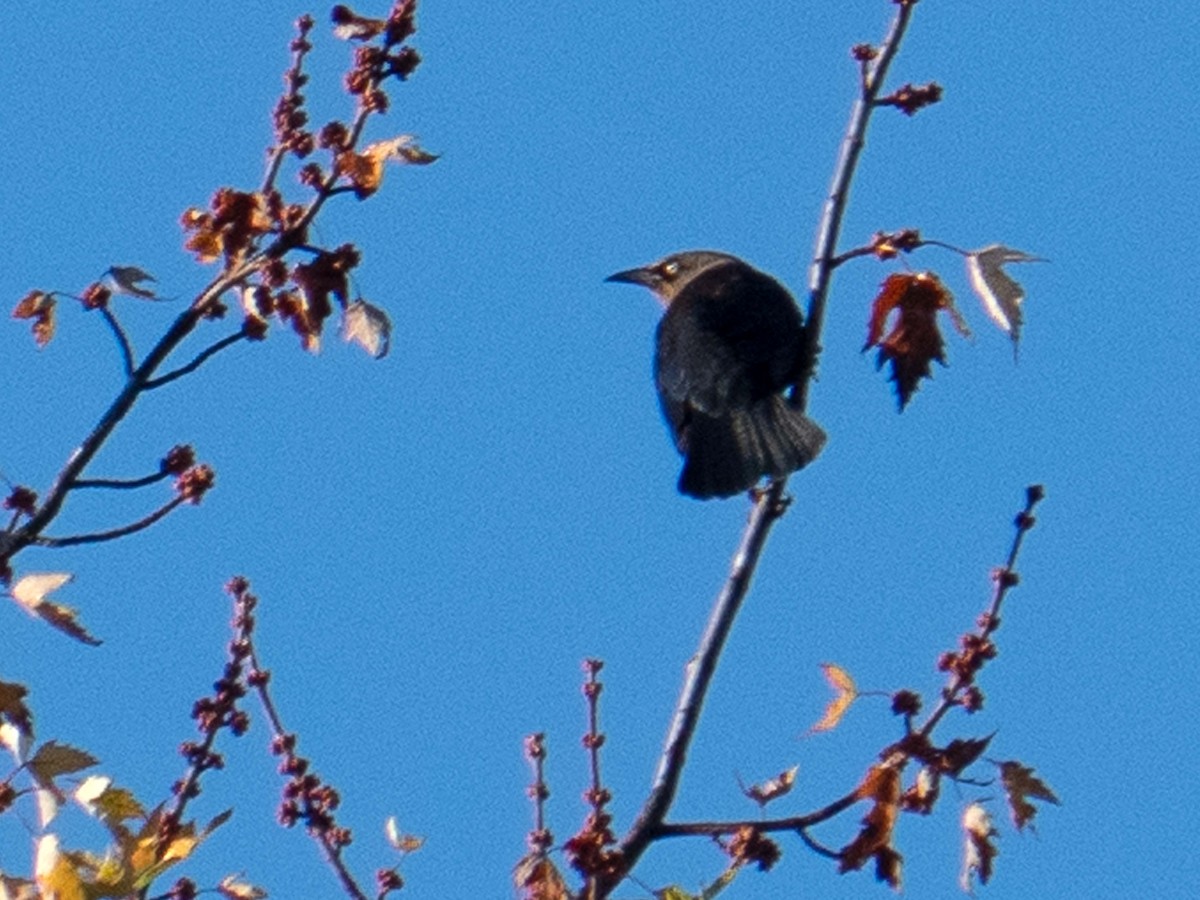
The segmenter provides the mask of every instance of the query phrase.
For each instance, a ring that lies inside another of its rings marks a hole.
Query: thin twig
[[[1005,566],[994,573],[995,588],[991,605],[985,614],[980,617],[980,624],[976,634],[982,640],[989,640],[1000,624],[1000,610],[1007,594],[1017,583],[1015,565],[1026,534],[1034,525],[1033,510],[1044,497],[1044,488],[1040,485],[1031,485],[1026,490],[1026,504],[1015,520],[1016,529]],[[960,703],[962,692],[974,682],[974,674],[967,675],[961,674],[956,676],[951,684],[943,691],[942,699],[918,732],[921,736],[929,737],[938,723],[949,711]]]
[[[783,513],[786,479],[776,479],[756,497],[726,582],[714,604],[698,649],[687,665],[685,677],[651,789],[635,823],[622,841],[623,873],[630,871],[660,830],[676,794],[690,743],[695,733],[706,694],[722,650],[749,587],[771,526]],[[913,2],[901,0],[886,40],[864,83],[861,95],[853,108],[818,233],[812,273],[806,340],[807,358],[816,359],[838,235],[848,199],[849,189],[861,151],[874,103],[911,18]],[[807,378],[794,389],[790,402],[802,410],[807,404]],[[607,897],[621,880],[614,876],[602,882],[599,897]]]
[[[33,542],[38,546],[53,548],[59,548],[84,544],[99,543],[116,539],[138,532],[156,523],[188,499],[183,494],[174,497],[167,503],[144,518],[134,523],[107,531],[57,538],[39,535]]]
[[[135,479],[81,479],[74,482],[71,489],[99,488],[123,490],[140,488],[151,485],[170,477],[173,473],[166,470],[162,470],[154,474]]]
[[[194,371],[215,354],[247,337],[247,333],[244,327],[242,329],[219,340],[201,352],[190,362],[168,373],[156,378],[147,380],[143,389],[147,391],[155,389],[169,383]]]
[[[106,306],[99,306],[101,313],[116,338],[122,356],[123,366],[123,374],[127,377],[131,376],[135,368],[135,359],[131,344],[123,328],[110,309]]]

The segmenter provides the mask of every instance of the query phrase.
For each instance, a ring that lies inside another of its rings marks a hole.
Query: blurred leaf
[[[386,163],[390,161],[413,165],[427,165],[440,158],[435,154],[430,153],[419,146],[414,135],[405,134],[392,139],[377,142],[365,147],[361,153],[348,150],[338,154],[335,163],[335,170],[351,184],[358,199],[364,199],[377,191],[381,185]]]
[[[383,310],[360,299],[349,304],[346,308],[343,320],[343,336],[346,341],[358,343],[377,360],[386,356],[390,348],[391,323],[389,318]]]
[[[38,840],[35,869],[35,879],[43,897],[53,900],[88,900],[87,893],[81,876],[67,855],[60,851],[58,837],[49,833]]]
[[[820,666],[826,679],[835,692],[835,697],[828,705],[821,719],[810,728],[810,733],[833,730],[858,696],[856,685],[849,673],[844,669],[832,663],[825,663]]]
[[[110,280],[114,292],[146,299],[158,299],[155,292],[141,286],[140,282],[156,282],[155,277],[136,266],[114,266],[109,268],[105,274]]]
[[[98,760],[85,751],[68,745],[59,744],[54,741],[49,741],[39,747],[27,764],[28,768],[40,782],[49,783],[55,778],[65,774],[73,773],[97,764]]]
[[[68,573],[32,573],[22,577],[12,588],[10,592],[13,597],[30,612],[34,612],[39,605],[44,602],[46,596],[72,580],[74,575]]]
[[[997,834],[987,809],[977,803],[971,803],[965,810],[962,819],[962,825],[965,836],[963,866],[960,878],[960,885],[965,892],[973,894],[973,879],[977,874],[980,884],[987,885],[993,873],[993,862],[999,851],[991,839]]]
[[[267,891],[260,887],[240,880],[236,876],[228,875],[218,884],[217,891],[230,900],[260,900],[268,896]]]
[[[0,720],[10,725],[26,736],[32,736],[32,713],[23,700],[28,692],[23,684],[0,681]],[[11,744],[6,738],[3,742],[16,754],[15,744]]]
[[[892,836],[900,807],[901,791],[900,773],[892,766],[874,765],[854,792],[858,798],[873,800],[873,805],[862,821],[863,827],[855,838],[839,852],[839,872],[861,869],[871,859],[875,859],[877,879],[885,882],[898,891],[901,885],[901,871],[902,857],[892,846]]]
[[[19,301],[12,314],[14,319],[33,319],[32,331],[36,344],[40,348],[48,344],[54,335],[56,326],[55,315],[56,300],[52,294],[34,289]]]
[[[53,627],[84,643],[95,646],[103,642],[90,634],[78,621],[76,611],[69,607],[52,602],[46,596],[73,579],[70,573],[32,573],[21,578],[10,592],[11,596],[33,616],[41,618]]]
[[[369,18],[359,15],[345,5],[339,4],[332,9],[331,17],[334,25],[333,33],[338,39],[347,40],[366,41],[382,33],[387,25],[386,20]]]
[[[781,773],[774,778],[761,783],[742,788],[743,793],[762,807],[773,800],[788,794],[794,785],[799,766],[797,765]]]
[[[521,859],[514,868],[513,877],[515,886],[521,900],[570,900],[571,895],[561,874],[551,861],[541,853],[530,853]]]
[[[1020,831],[1028,824],[1032,828],[1032,822],[1038,810],[1028,799],[1032,798],[1059,805],[1060,801],[1048,785],[1035,776],[1033,769],[1025,766],[1017,761],[1005,761],[1000,763],[1001,778],[1009,803],[1014,824]]]
[[[420,849],[424,843],[424,838],[416,835],[406,834],[399,831],[398,824],[395,816],[390,816],[385,823],[385,834],[390,845],[402,854],[412,853]]]

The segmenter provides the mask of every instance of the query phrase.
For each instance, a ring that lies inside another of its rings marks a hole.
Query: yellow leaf
[[[821,719],[809,729],[811,733],[831,730],[836,727],[858,695],[856,685],[847,671],[832,663],[824,663],[821,667],[826,679],[835,692],[835,697],[828,705]]]
[[[53,900],[87,900],[85,887],[81,876],[67,855],[60,851],[57,835],[44,835],[38,842],[36,862],[36,881],[43,897]]]

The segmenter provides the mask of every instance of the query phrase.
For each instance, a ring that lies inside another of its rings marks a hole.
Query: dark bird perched
[[[606,281],[634,283],[649,288],[666,307],[657,329],[654,372],[660,403],[678,449],[685,459],[678,486],[681,492],[698,498],[727,497],[751,489],[763,476],[782,477],[810,463],[822,449],[827,436],[818,425],[788,403],[781,392],[808,375],[803,317],[790,294],[780,283],[734,256],[710,250],[679,252],[651,265],[614,273]]]

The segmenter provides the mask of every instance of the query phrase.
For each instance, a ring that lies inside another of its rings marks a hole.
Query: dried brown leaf
[[[1034,774],[1034,770],[1015,760],[1000,762],[1001,778],[1009,803],[1013,821],[1019,831],[1027,825],[1031,826],[1038,809],[1028,800],[1031,798],[1058,805],[1060,801],[1049,786]]]

